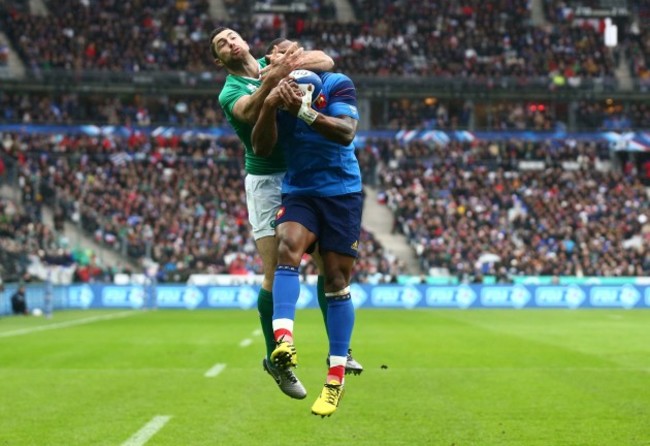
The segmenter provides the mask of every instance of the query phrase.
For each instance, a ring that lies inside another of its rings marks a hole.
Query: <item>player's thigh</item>
[[[361,227],[361,219],[363,199],[361,193],[354,193],[341,196],[324,198],[322,201],[323,219],[319,241],[319,249],[323,259],[326,291],[331,292],[338,291],[349,285],[352,271],[358,252]]]
[[[247,175],[245,179],[245,185],[247,204],[249,219],[253,232],[253,236],[256,240],[275,235],[275,222],[277,213],[282,201],[281,192],[282,179],[285,174],[262,175]]]
[[[335,252],[341,254],[345,254],[353,259],[358,256],[359,242],[361,227],[361,220],[363,199],[361,193],[354,193],[332,197],[322,197],[319,202],[320,214],[321,219],[319,239],[319,249],[321,253],[330,252]]]
[[[313,243],[317,240],[320,228],[319,215],[319,211],[313,197],[286,195],[283,198],[281,207],[277,214],[276,225],[276,233],[278,240],[278,247],[281,257],[288,252],[293,256],[297,255],[302,256]]]

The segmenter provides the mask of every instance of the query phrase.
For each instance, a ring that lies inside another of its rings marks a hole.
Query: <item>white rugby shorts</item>
[[[254,240],[257,240],[263,237],[275,235],[275,221],[277,212],[281,205],[281,187],[285,173],[280,173],[265,175],[257,175],[247,174],[245,178],[245,188],[249,221],[252,227]]]

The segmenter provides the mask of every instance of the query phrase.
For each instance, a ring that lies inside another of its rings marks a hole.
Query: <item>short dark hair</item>
[[[273,50],[274,46],[278,45],[283,42],[289,40],[289,39],[283,37],[279,37],[270,42],[266,50],[265,55],[271,54]]]
[[[214,60],[219,59],[219,57],[217,51],[214,45],[213,41],[216,35],[217,35],[225,30],[230,29],[230,28],[224,26],[220,26],[216,28],[210,33],[209,41],[209,45],[210,51],[212,56]]]

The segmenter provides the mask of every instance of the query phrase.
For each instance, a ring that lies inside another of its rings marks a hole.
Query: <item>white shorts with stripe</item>
[[[257,175],[247,174],[245,180],[245,186],[249,221],[252,227],[254,240],[264,237],[275,235],[275,221],[277,212],[281,205],[281,193],[282,181],[285,174],[282,172],[280,173],[265,175]]]

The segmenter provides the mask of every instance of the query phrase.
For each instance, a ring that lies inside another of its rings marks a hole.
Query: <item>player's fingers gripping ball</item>
[[[322,79],[315,73],[308,70],[301,69],[292,71],[289,76],[295,80],[304,95],[311,93],[311,100],[312,102],[318,98],[322,89]]]
[[[319,76],[313,72],[308,70],[294,70],[289,75],[295,80],[303,94],[302,99],[302,104],[297,116],[308,124],[310,125],[316,120],[318,113],[311,108],[312,103],[318,98],[322,90],[322,82]]]

